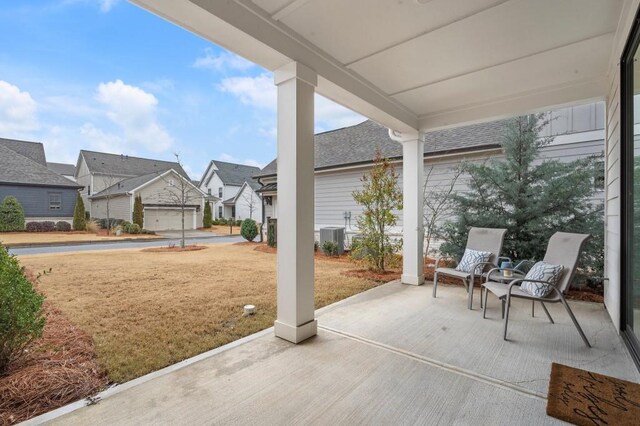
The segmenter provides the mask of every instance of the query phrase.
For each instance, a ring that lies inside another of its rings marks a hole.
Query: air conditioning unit
[[[331,241],[336,243],[338,247],[338,253],[340,254],[344,253],[345,228],[341,227],[326,227],[320,229],[320,247],[322,247],[325,241]]]

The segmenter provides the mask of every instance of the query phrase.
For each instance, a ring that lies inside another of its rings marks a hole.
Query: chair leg
[[[482,288],[481,295],[481,302],[482,300],[482,295],[484,292],[484,304],[482,308],[483,308],[483,319],[487,318],[486,317],[486,312],[488,300],[487,301],[488,294],[488,290],[485,286],[485,288]]]
[[[547,309],[545,304],[542,301],[540,302],[548,318],[553,325],[554,323],[554,321],[551,316]]]
[[[578,331],[583,341],[587,347],[591,348],[591,345],[588,340],[579,324],[576,319],[573,313],[565,299],[563,295],[561,294],[560,293],[560,298],[561,302],[567,311],[574,324]]]
[[[532,317],[535,317],[535,302],[536,301],[532,300]]]
[[[506,306],[506,313],[504,317],[504,334],[503,338],[506,342],[507,338],[508,321],[510,306],[510,304],[511,294],[507,295]]]
[[[468,309],[471,310],[472,310],[473,297],[473,293],[474,285],[473,281],[469,281],[468,288]]]
[[[438,280],[438,274],[436,271],[434,274],[434,281],[433,292],[432,297],[435,298],[436,296]]]
[[[503,297],[501,300],[501,307],[502,311],[501,314],[501,318],[504,319],[505,315],[505,300]]]

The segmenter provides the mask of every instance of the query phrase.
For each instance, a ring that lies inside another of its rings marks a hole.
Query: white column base
[[[307,323],[296,327],[276,320],[274,323],[275,336],[296,344],[316,335],[317,333],[317,320],[315,319]]]
[[[402,274],[401,277],[401,283],[404,284],[412,285],[416,285],[416,286],[424,284],[425,280],[425,276],[421,275],[417,276],[413,275]]]

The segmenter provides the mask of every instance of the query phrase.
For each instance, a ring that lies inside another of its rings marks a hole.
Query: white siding
[[[606,141],[605,145],[606,153],[605,167],[606,175],[605,241],[605,274],[609,279],[605,284],[605,305],[618,331],[620,328],[620,266],[621,262],[620,251],[620,125],[620,114],[619,105],[620,101],[619,88],[620,84],[618,74],[614,73],[609,94],[607,98],[606,129]]]
[[[262,221],[262,200],[249,185],[245,185],[239,195],[236,202],[236,219],[242,219],[251,218],[259,223]]]
[[[119,196],[113,196],[109,201],[109,214],[112,219],[119,219],[131,221],[131,200],[129,195],[121,195]],[[107,200],[104,198],[95,200],[91,200],[91,206],[92,218],[101,219],[105,219],[107,216],[106,209],[107,211]]]

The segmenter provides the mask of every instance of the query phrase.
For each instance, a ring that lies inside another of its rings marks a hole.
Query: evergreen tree
[[[374,166],[370,172],[362,177],[363,189],[352,194],[356,202],[364,207],[362,214],[357,218],[357,224],[362,236],[353,254],[358,258],[364,258],[368,263],[370,268],[379,271],[385,270],[385,263],[390,256],[401,247],[401,241],[392,242],[388,235],[389,228],[396,225],[398,217],[394,211],[402,209],[402,192],[398,185],[398,175],[390,162],[381,156],[380,152],[377,152],[374,161]]]
[[[557,231],[586,233],[593,235],[580,261],[584,269],[602,276],[604,255],[603,244],[603,203],[591,201],[599,158],[595,157],[565,163],[555,160],[543,160],[539,158],[541,149],[551,142],[552,138],[540,137],[542,128],[547,124],[542,115],[530,115],[507,120],[503,143],[505,159],[494,159],[482,164],[464,164],[464,170],[468,175],[469,192],[453,194],[455,221],[446,224],[441,231],[441,238],[446,242],[440,247],[441,253],[459,258],[464,250],[469,228],[474,227],[507,228],[502,254],[516,260],[530,259],[541,260],[544,256],[549,238]]]
[[[0,232],[6,232],[23,231],[25,228],[25,219],[23,207],[17,199],[13,196],[6,196],[0,206]]]
[[[133,223],[136,224],[142,229],[144,224],[144,216],[143,205],[141,195],[137,195],[135,198],[134,204],[133,217]]]
[[[213,219],[212,214],[212,210],[210,202],[206,201],[205,204],[203,216],[203,227],[206,228],[211,228],[212,226]]]
[[[76,198],[76,203],[74,211],[73,224],[73,229],[76,230],[82,230],[82,231],[86,230],[86,219],[85,208],[83,200],[79,192]]]

